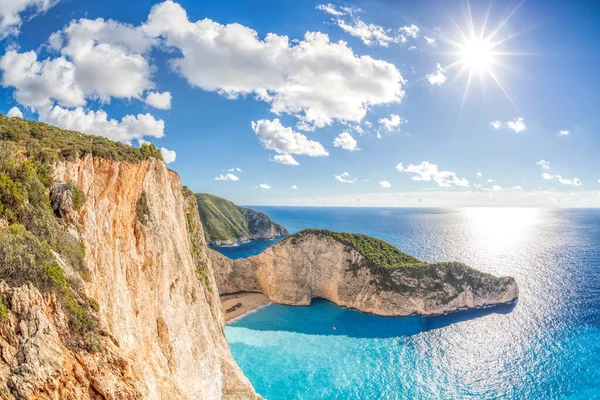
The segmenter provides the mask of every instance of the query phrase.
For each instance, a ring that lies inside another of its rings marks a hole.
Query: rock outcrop
[[[419,262],[415,265],[386,268],[374,264],[355,248],[326,233],[310,230],[289,237],[258,255],[244,259],[232,260],[213,250],[209,250],[219,290],[223,294],[239,292],[259,292],[268,296],[272,302],[293,305],[309,305],[312,298],[324,298],[338,305],[383,316],[436,315],[464,308],[471,308],[510,302],[518,298],[518,287],[513,277],[496,277],[470,268],[461,263],[446,263],[428,264]],[[392,246],[376,239],[365,237],[387,250]]]
[[[183,195],[178,175],[168,169],[162,161],[155,159],[134,163],[114,161],[88,155],[73,162],[59,162],[54,168],[54,183],[71,182],[86,195],[80,211],[73,210],[72,204],[57,208],[57,217],[67,208],[74,224],[66,228],[80,239],[85,247],[85,262],[90,275],[79,279],[87,295],[98,302],[98,334],[93,343],[73,342],[60,306],[51,292],[44,294],[31,285],[12,287],[0,282],[0,299],[8,310],[8,318],[0,324],[0,398],[13,399],[253,399],[258,398],[249,381],[242,373],[233,359],[223,332],[224,322],[211,263],[207,256],[207,248],[194,197]],[[55,204],[65,204],[61,197],[57,195]],[[64,265],[67,275],[77,274]]]
[[[281,236],[286,236],[290,234],[285,228],[280,225],[275,223],[265,214],[255,210],[243,207],[239,207],[232,202],[223,198],[208,194],[196,194],[199,211],[208,244],[216,246],[225,245],[231,245],[252,240],[266,240]]]

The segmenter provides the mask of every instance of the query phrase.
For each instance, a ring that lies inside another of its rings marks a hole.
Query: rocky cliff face
[[[243,291],[263,293],[276,303],[295,305],[308,305],[314,297],[324,298],[338,305],[384,316],[403,316],[412,314],[431,315],[440,314],[466,307],[470,308],[509,302],[518,297],[518,287],[513,277],[495,277],[475,270],[458,263],[444,263],[388,269],[382,269],[371,266],[358,251],[331,237],[309,233],[292,236],[256,256],[245,259],[232,260],[210,249],[210,253],[219,291],[224,294]]]
[[[74,222],[69,228],[85,245],[85,261],[90,274],[80,282],[88,296],[98,301],[99,334],[96,343],[71,343],[64,316],[52,293],[43,295],[32,285],[12,288],[0,283],[0,298],[10,311],[8,321],[0,324],[0,381],[7,382],[7,389],[0,390],[0,398],[57,399],[255,399],[256,394],[233,360],[223,333],[224,324],[211,263],[206,254],[207,248],[193,196],[183,196],[178,176],[157,159],[134,164],[88,156],[74,162],[58,164],[54,172],[55,182],[73,182],[86,195],[81,211],[70,215]],[[74,274],[64,265],[67,274]]]

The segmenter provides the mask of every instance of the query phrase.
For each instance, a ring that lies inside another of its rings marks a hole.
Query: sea
[[[310,306],[298,307],[271,304],[227,326],[225,332],[234,357],[259,394],[270,399],[600,399],[600,209],[474,208],[456,209],[273,207],[252,207],[265,213],[292,232],[311,227],[367,234],[384,240],[425,261],[462,261],[477,269],[497,275],[515,276],[520,289],[519,302],[484,309],[464,310],[441,316],[379,317],[339,307],[323,299],[315,299]],[[217,248],[226,255],[235,258],[257,254],[278,240],[248,242],[238,246]]]

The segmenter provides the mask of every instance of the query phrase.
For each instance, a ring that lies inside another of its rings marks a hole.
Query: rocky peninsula
[[[265,294],[273,302],[291,305],[310,305],[312,298],[324,298],[338,305],[382,316],[437,315],[465,308],[473,308],[506,303],[517,299],[519,291],[515,279],[511,277],[498,277],[478,271],[458,262],[425,263],[378,239],[358,234],[338,233],[326,230],[308,229],[287,238],[258,255],[244,259],[232,260],[213,250],[208,250],[220,294],[243,292],[256,292]]]
[[[232,202],[223,198],[208,194],[196,194],[198,209],[205,232],[207,243],[212,246],[231,245],[252,240],[266,240],[281,236],[286,236],[290,233],[282,226],[273,222],[267,215],[258,211],[248,208],[237,206]]]

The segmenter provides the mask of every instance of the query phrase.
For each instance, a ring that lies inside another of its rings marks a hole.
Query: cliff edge
[[[224,323],[212,268],[194,196],[182,190],[178,175],[168,169],[155,148],[147,146],[140,149],[18,118],[0,117],[0,196],[3,207],[0,211],[0,399],[254,399],[258,396],[233,359],[223,332]]]
[[[288,231],[280,225],[275,223],[265,214],[252,209],[238,206],[232,202],[223,198],[208,194],[195,194],[201,219],[205,231],[206,239],[209,245],[232,245],[239,242],[243,242],[251,240],[264,240],[276,237],[289,235]]]
[[[244,259],[232,260],[213,250],[209,250],[219,291],[223,294],[241,292],[259,292],[268,296],[273,302],[292,305],[308,305],[313,298],[324,298],[338,305],[382,316],[435,315],[464,308],[473,308],[510,302],[518,298],[518,287],[513,277],[497,277],[478,271],[458,262],[426,263],[404,253],[386,242],[363,235],[331,232],[324,230],[308,229],[287,238],[258,255]]]

